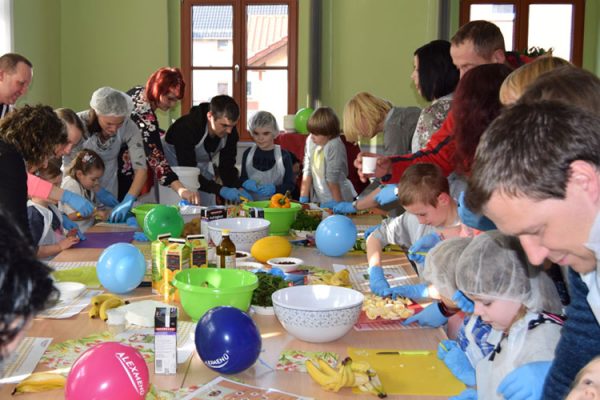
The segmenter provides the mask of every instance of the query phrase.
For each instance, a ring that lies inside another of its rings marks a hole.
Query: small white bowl
[[[275,314],[282,325],[290,334],[301,340],[316,343],[331,342],[344,336],[354,325],[358,320],[364,298],[363,294],[353,289],[324,285],[303,285],[289,287],[281,289],[272,294],[272,300]]]
[[[296,271],[300,265],[302,265],[304,261],[302,259],[293,257],[279,257],[273,258],[268,260],[267,263],[273,268],[277,268],[281,269],[285,274],[292,271]]]
[[[249,252],[240,250],[236,250],[236,265],[238,262],[242,262],[247,261],[251,258],[251,254]]]
[[[85,290],[86,286],[84,284],[77,282],[55,282],[54,285],[60,293],[60,298],[59,296],[60,301],[69,301],[75,298],[81,294]]]
[[[264,265],[262,263],[250,261],[242,261],[238,262],[236,259],[236,269],[240,269],[252,272],[255,270],[259,270],[264,269]]]

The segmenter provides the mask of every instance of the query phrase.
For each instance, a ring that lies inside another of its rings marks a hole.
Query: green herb
[[[273,306],[271,297],[272,293],[282,288],[288,287],[288,283],[282,277],[269,274],[262,272],[257,272],[256,275],[258,279],[258,287],[254,290],[251,302],[251,304],[264,307],[269,307]]]
[[[294,222],[291,226],[292,229],[304,231],[314,231],[317,227],[321,221],[320,217],[309,215],[303,212],[299,212]]]

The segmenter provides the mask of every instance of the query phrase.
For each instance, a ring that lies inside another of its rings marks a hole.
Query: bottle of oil
[[[234,244],[231,240],[229,236],[230,231],[227,229],[222,229],[222,239],[220,243],[216,248],[217,264],[217,268],[235,268],[236,253],[236,249]]]

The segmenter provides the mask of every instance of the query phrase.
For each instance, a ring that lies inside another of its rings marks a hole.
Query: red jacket
[[[440,129],[433,134],[426,147],[414,153],[398,156],[391,156],[392,164],[392,175],[387,179],[382,179],[387,183],[398,183],[404,172],[409,166],[419,163],[432,163],[438,165],[442,170],[445,176],[450,175],[455,169],[455,162],[454,158],[455,150],[455,143],[453,139],[454,123],[454,119],[452,111],[450,111]]]

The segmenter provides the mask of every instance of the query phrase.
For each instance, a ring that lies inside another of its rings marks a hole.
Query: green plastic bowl
[[[147,213],[152,209],[159,205],[160,204],[142,204],[132,208],[131,212],[135,215],[137,224],[143,229],[144,225],[144,220]]]
[[[179,291],[180,302],[184,310],[194,322],[199,320],[209,309],[220,306],[232,306],[244,311],[248,311],[254,289],[258,288],[258,279],[256,275],[246,270],[206,268],[192,268],[183,270],[176,274],[172,283]]]
[[[283,236],[288,235],[291,226],[295,220],[297,214],[302,208],[301,204],[292,202],[290,208],[269,208],[270,201],[255,201],[253,202],[247,202],[243,204],[243,208],[247,210],[250,208],[260,208],[264,209],[264,218],[271,222],[269,230],[269,234]]]

